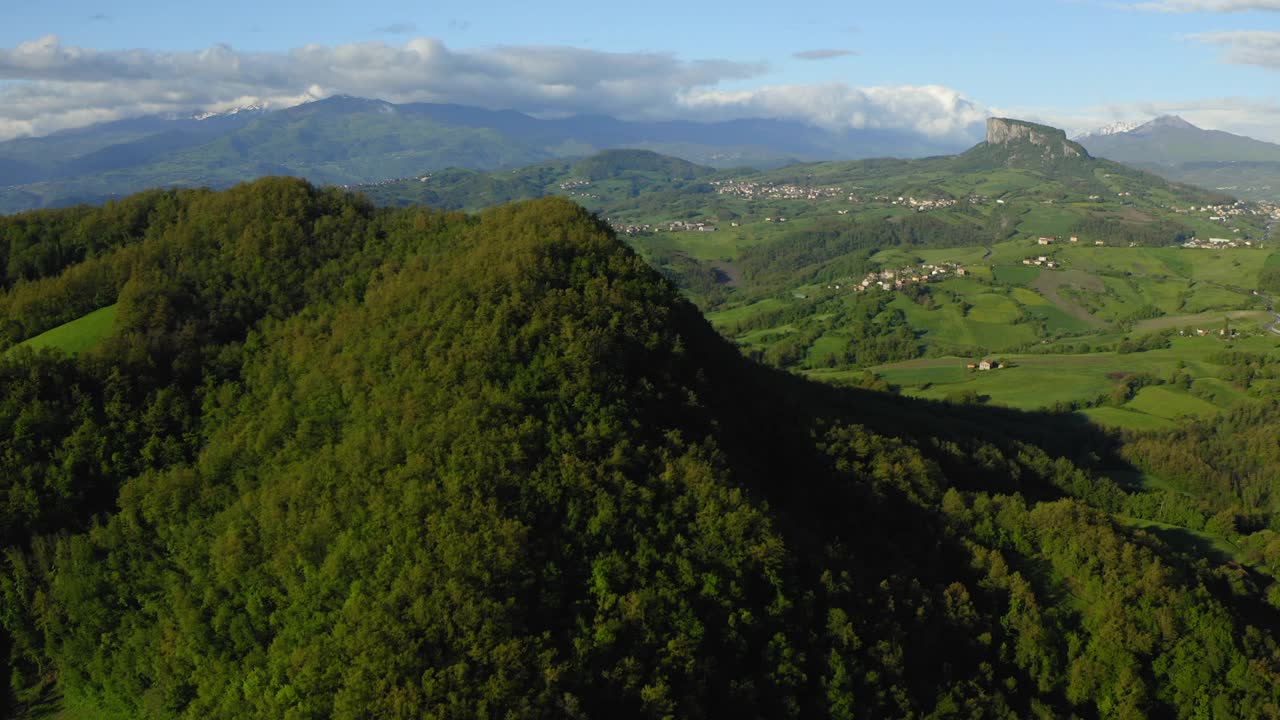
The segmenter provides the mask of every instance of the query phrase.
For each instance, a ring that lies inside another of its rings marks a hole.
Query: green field
[[[73,354],[88,350],[112,333],[117,313],[117,305],[112,304],[33,337],[19,344],[18,347],[28,347],[33,349],[54,348]]]
[[[1038,278],[1041,272],[1041,268],[1036,266],[1016,265],[1004,265],[994,267],[994,277],[997,282],[1014,285],[1029,285]]]
[[[1153,416],[1172,420],[1184,416],[1204,417],[1213,415],[1219,412],[1220,408],[1207,401],[1186,393],[1159,386],[1143,388],[1125,407],[1131,410]]]
[[[1198,328],[1216,331],[1222,328],[1224,320],[1229,320],[1232,326],[1241,329],[1255,330],[1270,322],[1273,318],[1272,314],[1266,311],[1252,310],[1244,311],[1234,310],[1232,311],[1210,312],[1185,315],[1173,315],[1139,321],[1134,326],[1135,332],[1154,332],[1171,328]]]
[[[1097,424],[1103,426],[1131,430],[1160,430],[1174,427],[1175,423],[1166,419],[1127,409],[1108,406],[1084,409],[1081,413]]]
[[[1028,324],[1012,324],[1017,314],[1017,305],[1003,296],[992,294],[966,296],[971,306],[967,313],[957,304],[949,304],[930,311],[904,297],[897,297],[889,307],[902,311],[913,328],[924,332],[930,340],[947,345],[979,346],[996,350],[1018,347],[1035,340],[1035,329]]]
[[[777,298],[765,298],[758,301],[715,312],[707,313],[706,317],[714,325],[718,327],[729,326],[745,321],[757,315],[786,307],[788,302]]]
[[[1217,378],[1220,367],[1210,360],[1229,345],[1213,337],[1173,338],[1171,348],[1137,353],[1119,354],[1112,352],[1074,354],[1000,355],[1013,367],[985,372],[969,370],[964,366],[977,360],[955,356],[921,359],[883,365],[871,369],[908,395],[940,400],[961,390],[972,390],[988,402],[1026,410],[1046,408],[1060,402],[1085,402],[1108,394],[1120,378],[1136,373],[1148,373],[1157,378],[1165,378],[1180,370],[1195,378],[1190,392],[1168,385],[1147,386],[1121,408],[1109,405],[1085,409],[1083,413],[1100,424],[1133,429],[1169,428],[1180,415],[1209,416],[1250,399],[1242,390]],[[1252,352],[1276,352],[1276,340],[1259,336],[1235,342],[1230,348]],[[840,379],[839,373],[813,373],[814,377]]]

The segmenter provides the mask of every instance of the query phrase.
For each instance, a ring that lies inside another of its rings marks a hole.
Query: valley
[[[1268,701],[1266,643],[1232,642],[1212,665],[1182,660],[1179,646],[1260,633],[1280,609],[1280,497],[1272,488],[1280,356],[1274,304],[1280,261],[1269,234],[1277,207],[1176,184],[1091,156],[1050,127],[994,119],[989,141],[955,157],[812,163],[767,170],[718,170],[647,151],[624,150],[494,172],[446,170],[346,189],[272,177],[226,190],[155,190],[105,204],[0,217],[8,250],[0,309],[0,466],[10,479],[1,513],[9,572],[0,582],[10,688],[7,701],[19,717],[222,714],[359,716],[369,709],[458,712],[533,702],[552,716],[566,701],[608,713],[620,698],[693,716],[705,706],[823,715],[846,701],[828,687],[859,688],[866,716],[918,715],[964,696],[1009,716],[1090,714],[1099,702],[1193,709],[1206,703],[1168,690],[1209,673],[1219,706],[1246,710]],[[387,659],[386,627],[435,636],[435,652],[476,664],[457,684],[418,684],[442,660],[409,651]],[[1136,645],[1110,636],[1107,626],[1157,628],[1183,611],[1210,619],[1182,622],[1170,640]],[[393,668],[392,675],[333,670],[323,645],[337,634],[356,667]],[[1158,666],[1145,680],[1101,680],[1113,662]],[[848,637],[902,646],[906,660],[886,660]],[[546,671],[494,687],[481,679],[529,665]],[[1138,591],[1146,604],[1113,602],[1115,582]],[[301,676],[259,674],[262,664],[311,668]],[[758,666],[761,642],[791,658]],[[861,611],[900,603],[905,615]],[[485,608],[461,625],[457,607]],[[877,674],[847,681],[852,664]],[[386,678],[413,692],[384,694]],[[737,682],[755,672],[760,694]]]
[[[1243,202],[1088,157],[1047,157],[1038,145],[987,143],[958,156],[925,159],[814,163],[761,172],[718,171],[650,154],[616,150],[581,162],[558,162],[506,173],[453,172],[360,188],[382,205],[416,202],[471,209],[501,201],[559,193],[594,211],[701,306],[714,326],[754,358],[816,378],[841,383],[870,370],[905,394],[940,399],[970,391],[985,402],[1027,409],[1076,408],[1095,422],[1114,428],[1169,428],[1181,414],[1204,416],[1268,395],[1261,387],[1252,394],[1222,390],[1213,356],[1237,346],[1268,353],[1277,347],[1272,302],[1259,289],[1280,257],[1269,236],[1280,206],[1266,201]],[[1132,373],[1158,374],[1163,381],[1176,371],[1190,378],[1190,387],[1165,387],[1110,406],[1099,400]],[[994,376],[962,372],[967,364],[992,356],[1011,357],[1017,366]],[[868,272],[892,277],[868,284]]]
[[[0,24],[0,719],[42,720],[1280,720],[1280,104],[1280,0],[1133,0],[1129,2],[691,3],[111,3],[69,0],[8,6]]]

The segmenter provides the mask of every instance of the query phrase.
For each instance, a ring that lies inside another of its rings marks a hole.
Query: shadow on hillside
[[[1219,564],[1234,561],[1235,558],[1215,545],[1211,539],[1187,529],[1178,527],[1168,527],[1151,524],[1140,524],[1138,528],[1158,538],[1172,549],[1186,553],[1195,557],[1202,557]]]

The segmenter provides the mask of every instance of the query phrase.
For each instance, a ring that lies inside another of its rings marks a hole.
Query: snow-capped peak
[[[1118,121],[1103,126],[1094,130],[1079,135],[1077,139],[1084,138],[1114,135],[1129,132],[1141,126],[1142,122],[1137,122]]]
[[[266,106],[259,104],[251,104],[251,105],[235,107],[229,110],[218,112],[205,112],[197,113],[192,116],[194,120],[200,121],[215,117],[236,115],[242,113],[254,112],[256,113],[266,111]]]

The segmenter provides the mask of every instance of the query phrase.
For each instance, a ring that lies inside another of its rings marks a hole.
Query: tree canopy
[[[1167,462],[1162,456],[1063,415],[910,400],[874,390],[820,386],[742,358],[667,281],[582,208],[560,198],[517,203],[471,216],[418,209],[376,210],[354,195],[271,178],[220,193],[189,191],[154,195],[147,222],[60,270],[22,278],[0,300],[22,333],[51,321],[40,315],[80,274],[119,311],[114,337],[77,357],[19,348],[0,357],[0,537],[4,545],[0,613],[10,712],[25,715],[49,692],[120,717],[1003,717],[1278,717],[1277,610],[1261,599],[1265,577],[1190,560],[1120,518],[1143,513],[1153,496],[1121,487],[1100,472],[1106,461]],[[23,216],[23,222],[67,223],[91,210]]]

